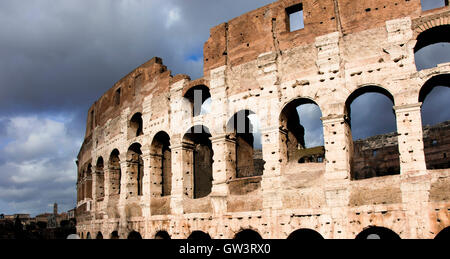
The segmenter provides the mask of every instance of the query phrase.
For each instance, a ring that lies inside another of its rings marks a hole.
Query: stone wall
[[[440,128],[435,131],[422,128],[420,89],[430,81],[450,73],[450,64],[441,64],[434,68],[417,71],[414,59],[414,51],[419,34],[433,27],[450,24],[450,6],[422,12],[419,0],[398,1],[384,0],[357,1],[349,0],[280,0],[210,29],[212,34],[204,47],[204,78],[192,81],[187,75],[172,75],[160,58],[154,58],[136,69],[117,83],[94,104],[88,112],[86,136],[78,157],[79,178],[78,189],[77,231],[84,234],[101,232],[106,239],[116,230],[122,239],[135,230],[145,238],[153,238],[163,230],[173,238],[187,238],[193,231],[202,231],[214,238],[232,238],[242,230],[251,229],[264,238],[286,238],[297,229],[311,229],[326,238],[353,238],[373,226],[389,229],[402,238],[433,238],[443,229],[450,225],[448,193],[450,171],[446,169],[432,170],[425,161],[446,162],[438,158],[448,149],[448,130]],[[386,94],[393,100],[398,129],[395,135],[353,144],[347,106],[358,95],[373,91]],[[286,106],[300,97],[318,105],[323,115],[324,146],[313,150],[294,150],[292,128],[286,129],[283,112]],[[241,178],[237,177],[237,159],[242,154],[236,147],[238,141],[234,133],[227,132],[227,124],[238,111],[249,110],[258,116],[261,131],[262,153],[253,165],[263,169],[262,175]],[[142,195],[130,197],[125,190],[129,184],[127,152],[137,142],[141,147],[143,167]],[[196,152],[212,154],[212,167],[210,175],[194,180],[200,166],[196,161],[205,162],[210,155],[194,158],[197,142],[186,132],[201,125],[207,130],[210,152]],[[382,174],[355,182],[354,165],[361,167],[378,161],[389,153],[396,153],[398,159],[380,168],[396,167],[397,175]],[[212,110],[207,114],[193,117],[191,100],[184,95],[191,89],[200,86],[208,89],[212,100]],[[90,164],[97,173],[99,157],[104,160],[104,199],[97,199],[97,177],[92,178],[92,197],[87,197],[81,189],[87,181],[83,174]],[[171,165],[162,170],[153,145],[155,138],[162,131],[170,137]],[[289,32],[287,8],[302,2],[305,28]],[[133,116],[139,112],[142,116],[142,135],[136,136],[128,134]],[[161,192],[161,179],[168,179],[160,172],[171,169],[170,195]],[[199,181],[212,188],[204,197],[195,197],[193,193]],[[443,140],[430,148],[428,136],[444,136]],[[373,157],[373,148],[386,148],[366,163],[359,157]]]

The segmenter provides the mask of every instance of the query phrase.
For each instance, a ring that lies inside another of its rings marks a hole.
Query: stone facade
[[[354,238],[378,229],[388,230],[403,238],[433,238],[450,224],[450,169],[444,166],[437,169],[427,169],[421,113],[421,102],[434,81],[449,83],[450,63],[420,71],[416,69],[414,55],[418,48],[438,41],[439,33],[432,40],[421,36],[436,28],[449,30],[450,10],[448,6],[423,12],[419,0],[363,0],[280,0],[210,29],[212,34],[204,47],[204,77],[195,81],[184,75],[172,75],[160,58],[154,58],[136,69],[113,86],[89,110],[85,140],[78,156],[77,232],[84,236],[101,234],[106,238],[126,238],[138,234],[148,239],[168,237],[183,239],[201,231],[216,239],[232,238],[244,230],[252,230],[264,238],[284,239],[291,235],[314,232],[325,238]],[[387,144],[396,140],[397,174],[382,174],[368,179],[356,180],[359,170],[352,165],[359,161],[357,153],[364,145],[353,144],[349,115],[349,103],[366,92],[381,92],[392,99],[397,123],[397,134],[384,137]],[[324,146],[302,151],[298,131],[289,124],[290,114],[284,112],[291,102],[317,103],[322,113]],[[251,150],[251,143],[229,126],[230,118],[246,110],[258,115],[263,154]],[[192,104],[192,88],[207,92],[212,101],[210,113],[197,115]],[[289,28],[289,10],[296,5],[304,11],[304,28],[293,32]],[[253,157],[253,162],[241,163],[244,157]],[[239,168],[246,168],[239,177]],[[264,169],[259,174],[255,168]]]

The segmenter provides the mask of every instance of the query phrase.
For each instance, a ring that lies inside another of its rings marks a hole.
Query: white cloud
[[[179,7],[173,7],[175,8],[171,8],[167,13],[166,29],[171,27],[176,23],[181,20],[181,11]]]
[[[77,169],[74,161],[77,154],[81,139],[70,134],[67,129],[70,121],[65,121],[59,116],[28,116],[9,118],[6,123],[6,138],[11,141],[0,150],[4,162],[0,164],[0,204],[8,204],[7,208],[1,207],[2,210],[7,209],[6,213],[15,213],[22,212],[35,214],[43,212],[43,204],[58,202],[62,208],[70,208],[74,206],[76,176]]]

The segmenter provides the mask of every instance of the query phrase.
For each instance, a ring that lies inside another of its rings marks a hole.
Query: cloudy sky
[[[272,0],[104,0],[36,0],[32,1],[0,0],[0,214],[23,213],[36,214],[52,210],[52,203],[58,202],[62,211],[75,207],[76,156],[82,143],[87,112],[90,106],[117,81],[138,66],[154,56],[162,57],[165,64],[175,73],[189,74],[193,79],[202,76],[202,48],[209,35],[209,28],[271,2]],[[359,123],[364,126],[372,113],[378,114],[377,120],[379,124],[374,130],[363,128],[356,135],[362,137],[368,134],[376,134],[394,130],[382,114],[391,110],[392,105],[375,105],[378,99],[365,97],[360,100],[361,105],[373,104],[375,108],[353,109],[362,111],[358,119],[354,119],[354,128]],[[305,107],[307,115],[303,115],[302,123],[311,128],[310,139],[321,138],[320,122],[307,118],[321,113],[313,107]],[[444,105],[436,109],[442,111],[445,103],[450,97],[447,90],[431,95]],[[436,57],[442,57],[442,50],[429,51]],[[425,55],[424,67],[430,62],[429,55]]]

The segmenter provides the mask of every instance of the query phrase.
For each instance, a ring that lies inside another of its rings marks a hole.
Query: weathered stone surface
[[[160,58],[154,58],[133,71],[117,83],[88,110],[86,135],[78,157],[77,211],[78,233],[100,233],[107,238],[116,230],[122,239],[135,230],[145,238],[156,238],[162,231],[173,238],[187,238],[193,231],[202,231],[214,238],[232,238],[241,230],[252,229],[264,238],[286,238],[297,229],[312,229],[325,238],[354,238],[371,225],[390,229],[402,238],[432,238],[450,224],[449,209],[450,174],[448,167],[450,142],[448,124],[422,128],[421,107],[423,100],[422,88],[431,79],[450,73],[450,64],[441,64],[434,68],[417,71],[414,61],[414,50],[420,33],[437,26],[450,24],[450,7],[421,12],[420,0],[399,1],[385,0],[302,0],[305,28],[289,32],[287,8],[301,2],[297,0],[280,0],[213,28],[204,47],[204,78],[193,81],[186,75],[172,75]],[[353,93],[366,90],[366,86],[375,86],[392,96],[397,124],[397,133],[353,143],[347,107]],[[305,150],[299,131],[289,127],[284,108],[301,97],[319,105],[323,118],[324,146]],[[252,141],[244,141],[234,132],[228,132],[227,124],[234,115],[243,110],[253,111],[259,118],[262,152],[250,149]],[[207,89],[212,99],[212,109],[209,113],[194,117],[191,99],[185,98],[192,88]],[[203,125],[204,134],[186,134],[189,129],[198,129],[197,125]],[[129,153],[133,144],[138,144],[140,148]],[[390,175],[391,167],[397,175]]]

